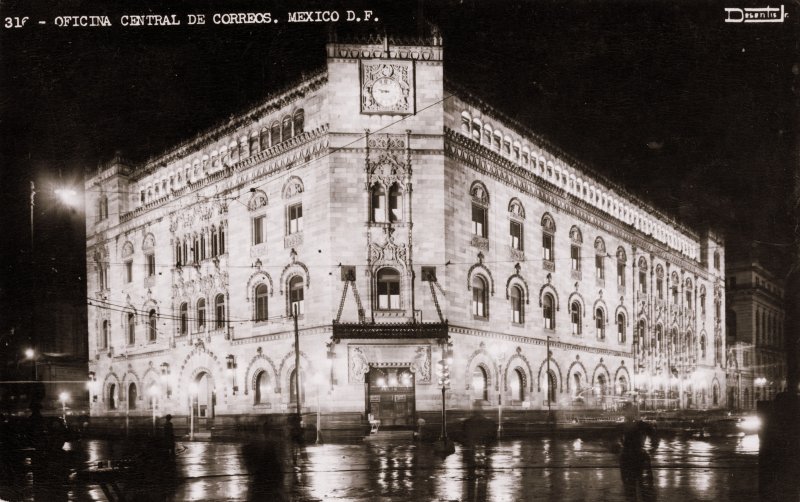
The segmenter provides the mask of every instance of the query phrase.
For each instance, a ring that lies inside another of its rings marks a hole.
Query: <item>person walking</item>
[[[164,442],[167,452],[169,458],[174,460],[175,454],[175,447],[174,430],[173,425],[171,421],[172,417],[170,413],[165,416],[165,422],[163,428]]]
[[[645,448],[645,442],[649,437],[651,450],[655,451],[659,443],[655,428],[650,424],[638,418],[635,406],[630,402],[623,408],[625,421],[622,427],[621,438],[620,467],[626,501],[655,501],[656,497],[651,466],[651,458]]]

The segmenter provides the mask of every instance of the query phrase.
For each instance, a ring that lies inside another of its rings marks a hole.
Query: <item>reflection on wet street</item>
[[[255,442],[251,444],[212,442],[178,443],[175,470],[165,468],[134,478],[119,488],[129,500],[413,500],[418,502],[433,500],[461,501],[576,500],[757,500],[758,437],[750,436],[708,440],[683,439],[664,440],[652,456],[651,488],[627,493],[623,486],[618,457],[606,440],[532,438],[500,441],[496,446],[458,447],[455,453],[445,458],[438,457],[429,444],[339,444],[311,445],[299,448],[280,443]],[[107,500],[99,485],[69,477],[69,468],[80,470],[91,463],[120,456],[119,444],[106,441],[89,440],[70,444],[58,459],[59,468],[35,469],[20,458],[21,467],[7,467],[0,485],[0,498],[11,500]]]

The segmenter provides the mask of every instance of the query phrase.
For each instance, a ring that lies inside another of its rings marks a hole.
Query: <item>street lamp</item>
[[[153,412],[152,420],[153,422],[153,430],[155,434],[156,428],[156,399],[159,392],[159,388],[154,384],[149,388],[149,392],[151,396],[151,405]]]
[[[447,437],[446,422],[446,390],[449,386],[450,382],[450,365],[452,362],[452,344],[446,343],[442,343],[442,359],[437,362],[437,369],[438,383],[441,387],[442,401],[442,426],[440,438],[434,444],[434,448],[438,453],[449,454],[455,451],[454,443]]]
[[[190,440],[194,440],[194,403],[198,390],[197,384],[193,382],[189,384],[188,388],[189,392],[190,423]]]
[[[66,422],[66,403],[69,399],[70,395],[66,392],[61,392],[59,395],[59,400],[61,401],[62,405],[62,417],[65,422]]]
[[[97,384],[96,379],[96,375],[94,371],[90,371],[88,374],[88,378],[87,382],[86,387],[90,394],[90,402],[97,402],[97,397],[96,388]]]
[[[493,345],[491,351],[497,361],[501,371],[498,375],[498,380],[497,384],[498,392],[498,418],[497,437],[500,438],[502,431],[502,403],[503,379],[501,378],[504,360],[505,360],[505,350],[498,345]]]
[[[321,418],[320,397],[321,389],[325,379],[324,375],[320,373],[316,373],[314,376],[314,381],[316,385],[316,393],[317,409],[316,432],[316,439],[315,443],[320,445],[321,441]]]
[[[24,353],[26,358],[32,361],[34,370],[35,381],[38,381],[38,368],[36,358],[36,351],[32,348],[27,348]]]

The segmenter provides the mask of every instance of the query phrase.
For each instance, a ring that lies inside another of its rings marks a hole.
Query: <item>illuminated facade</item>
[[[326,68],[230,121],[137,167],[117,158],[86,181],[90,365],[94,416],[148,415],[148,402],[159,401],[161,411],[184,415],[191,395],[202,418],[291,413],[297,403],[293,310],[298,311],[300,395],[303,411],[315,411],[317,395],[326,414],[372,415],[384,425],[409,426],[439,409],[441,396],[434,369],[445,347],[453,350],[448,404],[457,410],[498,407],[520,414],[546,409],[563,410],[608,409],[638,393],[646,406],[722,407],[724,396],[723,243],[711,233],[701,236],[671,220],[445,79],[440,38],[421,41],[372,40],[328,43]]]
[[[729,398],[734,400],[731,406],[738,409],[754,409],[757,400],[772,400],[776,393],[786,389],[786,368],[784,326],[784,289],[780,280],[755,260],[732,263],[726,270],[726,280],[728,293],[727,314],[727,335],[729,346]]]

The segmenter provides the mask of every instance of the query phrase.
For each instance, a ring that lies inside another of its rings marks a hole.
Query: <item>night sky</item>
[[[726,4],[710,2],[427,2],[421,10],[444,34],[446,75],[632,192],[697,229],[710,224],[726,232],[728,256],[749,256],[754,241],[758,252],[781,274],[789,221],[787,215],[797,111],[791,94],[793,64],[797,63],[800,9],[787,3],[785,23],[724,24]],[[367,29],[414,35],[421,6],[416,2],[211,2],[171,3],[169,8],[154,2],[51,2],[5,1],[0,4],[0,17],[23,16],[46,20],[48,25],[0,30],[1,87],[0,92],[0,180],[3,214],[3,274],[0,293],[0,332],[15,322],[31,290],[29,186],[32,179],[41,189],[37,197],[34,248],[39,277],[36,290],[85,301],[83,212],[58,205],[49,189],[61,183],[82,186],[83,171],[111,158],[116,150],[138,163],[260,101],[270,92],[322,66],[330,24],[287,24],[285,12],[317,8],[372,9],[381,20],[368,26],[336,24],[340,34]],[[122,28],[118,23],[120,14],[244,12],[268,12],[280,21],[274,25],[227,26]],[[116,26],[109,28],[55,28],[55,15],[106,14]],[[737,6],[767,6],[736,1]]]

